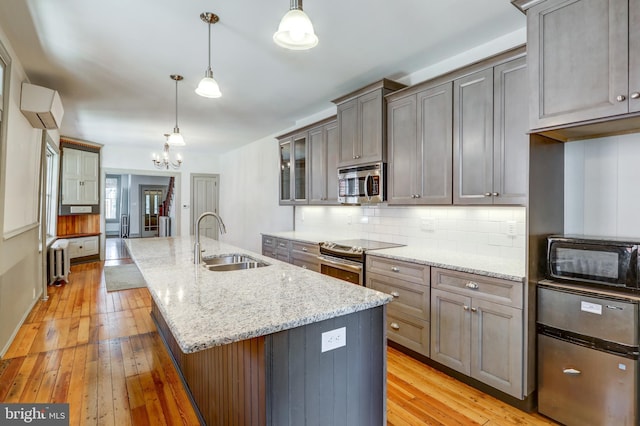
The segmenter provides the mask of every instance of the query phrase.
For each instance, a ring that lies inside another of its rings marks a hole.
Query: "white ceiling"
[[[384,77],[396,79],[525,26],[525,17],[506,0],[304,0],[304,10],[311,18],[320,41],[317,47],[308,51],[288,51],[273,44],[272,36],[289,5],[287,0],[202,1],[193,0],[1,0],[0,5],[0,26],[7,35],[31,82],[59,90],[66,111],[60,132],[64,135],[109,145],[122,144],[158,149],[174,126],[175,83],[168,76],[177,72],[186,78],[179,84],[179,126],[189,148],[222,152],[291,127],[295,121],[331,107],[331,100]],[[219,14],[220,22],[212,26],[212,69],[224,96],[218,99],[201,98],[193,92],[207,66],[207,26],[198,16],[205,11]]]

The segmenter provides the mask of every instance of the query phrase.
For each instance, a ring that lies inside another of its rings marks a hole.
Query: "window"
[[[47,236],[51,237],[56,235],[56,223],[57,217],[56,213],[57,207],[57,187],[59,163],[57,153],[54,146],[49,142],[47,143],[46,160],[46,191],[45,196],[46,224]]]
[[[120,177],[119,175],[107,175],[105,182],[105,218],[107,222],[118,222],[120,213],[120,196],[121,192]]]

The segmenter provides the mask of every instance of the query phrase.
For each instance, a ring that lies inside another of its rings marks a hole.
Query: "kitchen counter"
[[[397,260],[406,261],[453,270],[520,282],[524,282],[525,276],[525,264],[524,259],[520,260],[514,259],[513,260],[488,256],[477,255],[468,253],[434,249],[428,249],[409,246],[378,250],[368,252],[367,255],[383,257]]]
[[[180,347],[185,354],[281,331],[384,305],[393,298],[389,295],[319,274],[214,240],[202,237],[200,242],[206,256],[234,253],[244,253],[271,265],[260,268],[223,272],[208,271],[201,265],[193,265],[193,239],[189,237],[127,239],[126,243],[131,255],[144,277],[154,301]]]

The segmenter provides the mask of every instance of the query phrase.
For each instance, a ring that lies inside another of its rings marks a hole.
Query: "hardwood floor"
[[[49,301],[38,302],[19,331],[14,341],[0,363],[0,402],[68,402],[70,406],[70,425],[151,425],[198,424],[198,420],[178,375],[149,315],[152,298],[146,288],[106,293],[102,262],[74,265],[67,285],[49,288]],[[538,415],[529,415],[459,382],[389,347],[388,354],[388,425],[549,425],[554,423]],[[126,263],[130,260],[121,259],[113,262]]]

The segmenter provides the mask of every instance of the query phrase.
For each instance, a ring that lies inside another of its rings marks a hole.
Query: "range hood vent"
[[[34,128],[43,129],[58,129],[61,123],[64,111],[60,97],[57,91],[43,87],[27,83],[23,83],[21,97],[21,111]]]

